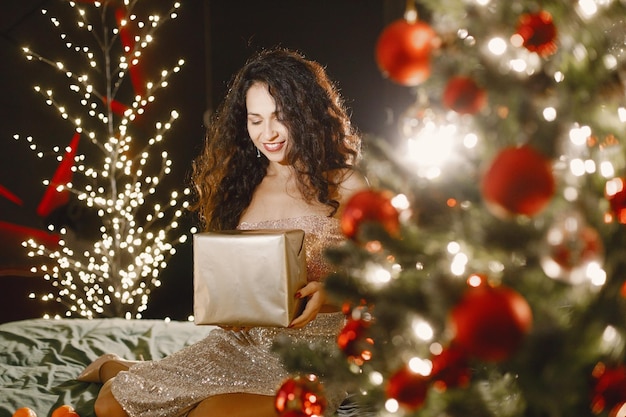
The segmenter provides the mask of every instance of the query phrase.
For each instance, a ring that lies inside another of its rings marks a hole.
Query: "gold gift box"
[[[304,231],[297,229],[271,229],[269,230],[240,230],[196,233],[193,238],[194,286],[194,323],[201,324],[245,326],[287,327],[295,316],[301,313],[304,301],[295,297],[296,292],[307,284],[306,255],[304,244]]]

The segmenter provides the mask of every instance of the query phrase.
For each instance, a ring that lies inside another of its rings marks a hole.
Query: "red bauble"
[[[471,371],[468,364],[468,360],[466,352],[455,346],[450,346],[442,351],[440,354],[431,357],[432,365],[431,377],[433,385],[438,391],[444,391],[448,388],[455,387],[464,387],[469,384],[471,377]]]
[[[544,10],[538,13],[528,14],[522,15],[519,20],[516,34],[521,37],[523,46],[530,51],[545,57],[554,54],[557,49],[556,41],[557,31],[550,14]]]
[[[607,368],[605,364],[600,363],[593,369],[593,374],[595,381],[595,385],[592,393],[591,404],[591,409],[594,414],[599,414],[605,411],[609,411],[609,416],[618,416],[617,412],[622,406],[626,404],[626,366],[611,367]]]
[[[532,216],[541,211],[549,202],[555,191],[555,182],[549,161],[540,153],[529,146],[509,147],[500,152],[492,162],[482,179],[481,193],[491,212],[498,217],[505,218],[518,214]]]
[[[430,59],[436,34],[430,26],[422,21],[410,22],[404,19],[400,19],[393,22],[384,29],[380,35],[377,42],[375,52],[376,61],[383,75],[404,86],[415,86],[423,82],[429,77],[431,72]]]
[[[532,323],[532,311],[526,300],[514,290],[504,286],[492,287],[486,284],[482,284],[477,287],[470,287],[462,297],[451,313],[451,322],[454,329],[454,336],[453,343],[468,354],[481,360],[497,362],[506,359],[519,348]]]
[[[337,339],[337,343],[339,347],[350,360],[360,364],[370,359],[372,354],[371,349],[374,340],[368,335],[368,331],[371,321],[364,319],[358,319],[350,318],[339,334]]]
[[[340,223],[343,234],[350,239],[357,240],[361,224],[368,222],[373,222],[378,223],[391,235],[397,234],[399,230],[399,214],[396,208],[392,204],[391,200],[392,196],[390,192],[383,190],[378,190],[366,189],[358,192],[351,196],[344,208],[341,215]]]
[[[327,406],[327,402],[323,394],[323,387],[315,375],[310,374],[305,376],[298,376],[285,380],[276,393],[274,404],[276,410],[281,417],[313,417],[322,416]]]
[[[413,372],[408,366],[402,368],[390,377],[386,387],[386,397],[394,399],[401,405],[409,410],[415,410],[421,407],[425,401],[430,384],[429,378],[420,374]]]
[[[603,243],[600,235],[595,229],[587,225],[581,215],[576,212],[563,214],[561,218],[557,218],[553,225],[547,231],[544,245],[540,252],[541,256],[540,262],[545,274],[551,278],[560,280],[572,284],[579,284],[589,280],[588,271],[589,265],[593,263],[601,264],[604,259]]]
[[[484,89],[478,86],[472,78],[462,76],[458,76],[450,79],[447,84],[444,91],[442,101],[445,106],[461,114],[476,114],[486,105],[486,93]]]
[[[80,417],[79,415],[73,407],[73,406],[66,404],[65,404],[58,407],[52,412],[51,417]]]
[[[22,407],[18,409],[12,414],[12,417],[37,417],[37,415],[35,411],[28,407]]]
[[[610,204],[611,209],[617,221],[622,224],[626,224],[626,178],[613,178],[606,183],[605,190],[605,194]]]

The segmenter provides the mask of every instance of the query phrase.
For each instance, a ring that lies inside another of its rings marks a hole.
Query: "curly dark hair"
[[[220,230],[235,229],[241,216],[250,203],[254,190],[265,176],[269,161],[264,157],[258,158],[256,149],[247,132],[246,92],[255,83],[265,84],[276,103],[278,113],[289,132],[292,145],[287,156],[288,161],[295,169],[299,189],[307,201],[316,200],[330,208],[331,215],[335,214],[339,206],[337,198],[337,188],[342,179],[340,174],[355,163],[360,155],[361,139],[351,123],[340,94],[320,64],[306,59],[298,52],[282,48],[274,48],[261,51],[251,58],[233,78],[226,96],[214,115],[208,128],[204,148],[194,162],[191,179],[196,193],[196,200],[190,209],[197,211],[204,230]]]

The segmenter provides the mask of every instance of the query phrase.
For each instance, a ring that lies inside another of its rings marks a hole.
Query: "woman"
[[[212,331],[207,338],[161,360],[137,363],[125,362],[114,356],[105,357],[93,364],[86,374],[97,373],[105,383],[95,403],[96,416],[239,416],[276,416],[273,404],[275,391],[288,374],[277,355],[270,350],[276,337],[286,335],[297,340],[333,343],[345,320],[339,310],[327,302],[321,281],[330,270],[323,258],[323,248],[341,241],[337,217],[342,206],[353,192],[366,186],[365,178],[351,168],[359,156],[360,139],[351,125],[341,98],[321,66],[295,52],[283,49],[265,50],[249,60],[236,76],[208,131],[205,148],[194,163],[192,179],[198,196],[195,207],[206,230],[281,228],[304,229],[307,249],[308,283],[297,295],[309,298],[305,310],[286,328],[223,328]],[[332,415],[345,394],[340,388],[327,385],[328,415]]]

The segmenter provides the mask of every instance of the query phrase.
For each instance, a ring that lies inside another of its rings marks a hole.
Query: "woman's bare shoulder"
[[[369,183],[366,178],[361,172],[356,169],[352,168],[342,169],[339,173],[340,182],[339,183],[339,191],[341,198],[341,200],[345,201],[354,193],[363,189],[369,188]]]

